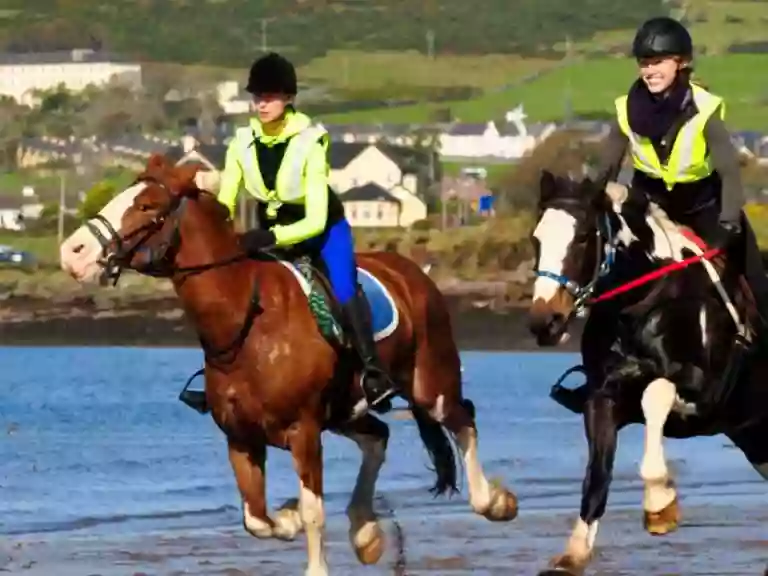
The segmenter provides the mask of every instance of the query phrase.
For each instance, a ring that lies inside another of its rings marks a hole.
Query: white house
[[[345,202],[344,194],[348,191],[373,183],[383,189],[400,203],[399,226],[406,227],[427,217],[427,205],[417,194],[418,180],[417,175],[406,173],[391,156],[375,145],[343,144],[331,144],[331,163],[330,184]],[[334,148],[347,152],[348,159],[344,163],[334,160],[342,155],[338,153],[334,155]]]
[[[140,88],[142,84],[142,66],[138,63],[126,62],[113,55],[88,49],[73,49],[75,50],[40,53],[10,53],[0,54],[0,95],[10,96],[20,103],[28,105],[35,104],[33,91],[54,89],[61,84],[71,91],[81,91],[90,85],[101,86],[113,81],[117,81],[135,88]]]
[[[346,216],[351,226],[356,227],[401,227],[401,203],[391,193],[375,183],[371,182],[348,190],[340,197],[344,206]]]
[[[441,156],[449,158],[493,158],[516,159],[523,157],[557,129],[554,123],[529,127],[525,122],[526,116],[520,106],[506,114],[504,123],[491,121],[476,124],[456,123],[446,129],[439,137]]]
[[[251,110],[251,97],[247,92],[240,90],[239,82],[230,80],[217,84],[216,89],[216,96],[217,102],[225,115],[237,115],[248,114]]]

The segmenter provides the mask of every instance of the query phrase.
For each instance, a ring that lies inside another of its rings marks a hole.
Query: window
[[[366,209],[364,209],[362,215],[363,220],[367,221],[370,220],[371,216],[370,210]]]
[[[377,208],[377,218],[379,221],[383,220],[384,216],[384,213],[383,208],[380,204]]]
[[[357,209],[354,207],[352,207],[350,211],[350,216],[353,220],[357,218]]]

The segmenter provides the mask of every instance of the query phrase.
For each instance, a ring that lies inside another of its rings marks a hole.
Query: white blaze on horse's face
[[[538,271],[559,275],[563,274],[565,261],[576,233],[576,219],[565,210],[549,208],[543,214],[533,234],[539,243]],[[534,284],[533,300],[543,300],[547,302],[554,298],[558,291],[562,286],[557,280],[539,275]]]
[[[62,269],[67,272],[80,283],[96,282],[104,270],[101,262],[103,255],[103,247],[100,241],[86,225],[82,225],[66,239],[62,243],[60,247],[60,261]],[[115,196],[98,214],[116,231],[120,229],[123,215],[131,206],[136,196],[148,186],[142,182],[132,186]],[[90,223],[98,229],[106,240],[113,240],[113,234],[103,222],[98,219],[91,219]]]

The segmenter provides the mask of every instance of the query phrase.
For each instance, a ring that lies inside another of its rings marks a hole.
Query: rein
[[[569,320],[588,306],[609,300],[672,273],[704,260],[710,260],[722,252],[721,248],[709,248],[699,239],[691,234],[685,234],[697,243],[703,252],[680,261],[670,263],[609,290],[597,296],[593,296],[598,280],[609,273],[615,260],[615,256],[617,240],[612,231],[609,217],[604,214],[605,229],[606,233],[604,242],[597,241],[597,255],[595,271],[590,282],[583,287],[566,276],[548,271],[537,271],[537,276],[549,278],[556,281],[568,291],[574,298],[574,308]],[[597,232],[598,240],[602,240],[603,236],[598,221]],[[601,261],[601,250],[604,246],[607,252],[605,259]]]
[[[706,251],[699,255],[692,256],[681,261],[671,263],[618,286],[590,300],[589,305],[608,300],[633,289],[646,284],[671,273],[685,268],[702,260],[708,260],[720,254],[722,249],[714,248]]]
[[[166,259],[167,252],[180,241],[180,223],[189,200],[185,195],[174,201],[166,208],[151,220],[122,237],[107,218],[99,214],[85,224],[102,246],[102,264],[104,268],[103,279],[117,284],[122,273],[129,265],[131,260],[136,254],[144,252],[148,254],[148,267],[157,266],[157,262]],[[243,345],[252,327],[256,317],[264,310],[260,307],[259,282],[255,282],[244,321],[237,334],[229,344],[216,349],[201,337],[199,339],[207,362],[218,364],[228,364],[233,362]],[[243,252],[229,258],[198,265],[180,267],[173,265],[169,266],[170,275],[184,274],[181,283],[191,276],[220,268],[249,259],[249,255]],[[164,230],[168,219],[174,224],[165,235],[157,248],[147,248],[144,244],[155,234]],[[143,181],[149,181],[168,190],[165,184],[152,178],[144,177],[135,181],[134,185]],[[103,225],[109,236],[105,235],[91,220],[96,220]],[[127,241],[137,237],[138,241],[126,249]],[[194,378],[202,372],[198,371],[188,382],[182,394]],[[232,358],[225,361],[221,358],[232,353]]]

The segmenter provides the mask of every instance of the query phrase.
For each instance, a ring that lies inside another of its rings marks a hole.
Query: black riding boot
[[[353,344],[363,363],[363,370],[361,378],[361,384],[365,396],[366,406],[356,406],[355,411],[358,415],[369,409],[373,409],[383,414],[392,408],[389,399],[396,391],[394,384],[381,364],[373,337],[369,307],[364,293],[358,288],[355,297],[342,306],[347,323],[352,330]]]

